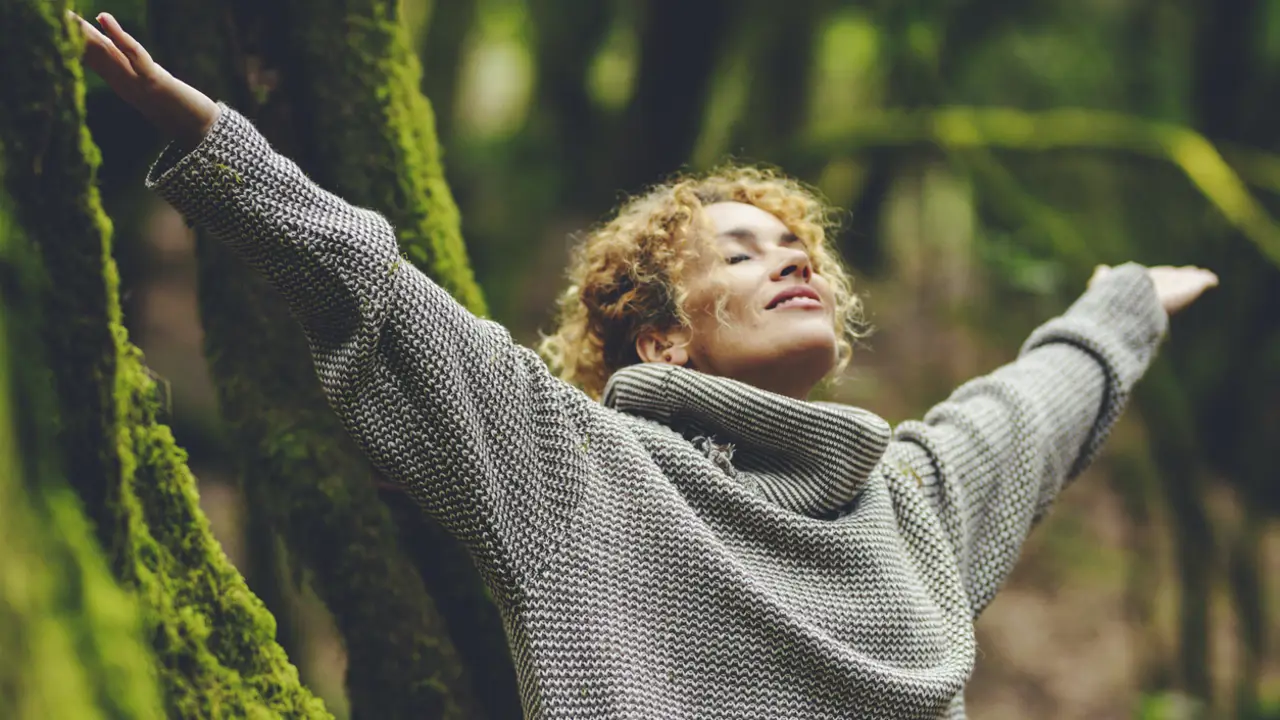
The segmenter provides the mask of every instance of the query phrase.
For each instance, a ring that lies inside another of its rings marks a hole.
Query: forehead
[[[740,230],[747,231],[758,236],[776,235],[789,232],[789,228],[778,218],[772,214],[751,204],[734,201],[725,201],[706,205],[703,209],[706,217],[710,222],[716,236]]]

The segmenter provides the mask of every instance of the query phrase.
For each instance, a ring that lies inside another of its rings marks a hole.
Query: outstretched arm
[[[918,477],[923,491],[933,504],[953,546],[975,616],[987,605],[1017,560],[1025,536],[1065,484],[1091,463],[1127,402],[1131,388],[1147,368],[1167,327],[1168,313],[1185,306],[1217,280],[1210,272],[1189,268],[1147,268],[1132,264],[1113,269],[1101,267],[1084,295],[1065,314],[1038,328],[1024,345],[1017,361],[962,386],[947,400],[929,411],[922,422],[904,422],[896,431],[895,451]]]
[[[148,184],[186,216],[226,244],[267,277],[289,302],[309,341],[316,370],[332,407],[348,430],[385,476],[406,486],[439,521],[472,548],[492,579],[502,584],[545,563],[563,536],[587,474],[583,435],[600,406],[553,376],[533,353],[515,343],[500,325],[475,318],[399,254],[395,232],[380,214],[353,206],[312,183],[293,162],[275,152],[248,119],[225,105],[219,106],[163,71],[107,16],[102,19],[110,39],[91,27],[86,60],[161,128],[186,139],[167,147],[148,175]]]

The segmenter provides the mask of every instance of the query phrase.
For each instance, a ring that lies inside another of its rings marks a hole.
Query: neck
[[[821,378],[813,379],[781,369],[775,372],[766,372],[754,373],[750,376],[743,376],[732,378],[751,385],[759,389],[799,400],[805,400]]]
[[[820,374],[806,366],[799,366],[794,362],[780,362],[765,365],[761,365],[724,372],[711,371],[710,374],[718,375],[742,382],[762,390],[799,400],[805,400],[826,374],[825,372]],[[699,370],[691,362],[688,367]]]

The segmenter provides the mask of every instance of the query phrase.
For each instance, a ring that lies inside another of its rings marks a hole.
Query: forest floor
[[[1135,528],[1118,495],[1111,490],[1104,469],[1086,474],[1064,493],[1042,526],[1032,534],[1016,572],[978,622],[979,661],[967,694],[974,719],[1013,720],[1027,717],[1100,720],[1138,717],[1144,702],[1153,700],[1141,690],[1148,679],[1176,672],[1178,588],[1174,552],[1167,527]],[[1226,563],[1218,562],[1211,603],[1208,668],[1220,703],[1210,716],[1235,717],[1230,705],[1241,664],[1241,632],[1220,572]],[[1270,527],[1262,554],[1265,597],[1280,597],[1280,528]],[[1265,655],[1261,685],[1264,701],[1280,698],[1280,646],[1272,636]],[[1220,527],[1228,527],[1238,511],[1229,495],[1220,491],[1210,505]],[[1143,532],[1156,539],[1154,553],[1134,548],[1133,539]],[[1133,610],[1135,594],[1144,595],[1149,606],[1141,617]],[[1135,587],[1135,572],[1142,569],[1151,586]],[[1270,627],[1280,620],[1280,607],[1270,602]],[[1153,716],[1177,720],[1181,714],[1169,709]]]

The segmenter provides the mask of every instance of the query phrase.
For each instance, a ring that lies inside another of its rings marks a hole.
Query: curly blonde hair
[[[718,202],[733,201],[751,204],[777,217],[805,244],[814,272],[823,275],[834,291],[839,370],[849,363],[854,342],[861,336],[861,301],[853,292],[851,279],[830,242],[829,231],[835,229],[834,213],[812,189],[769,168],[729,165],[701,175],[681,175],[623,203],[614,217],[589,233],[573,252],[568,272],[570,284],[558,300],[558,325],[553,333],[543,337],[538,350],[554,372],[598,400],[610,376],[620,368],[641,362],[635,347],[637,337],[647,331],[660,331],[689,325],[681,279],[686,268],[698,256],[700,244],[710,242],[710,225],[701,208]]]

